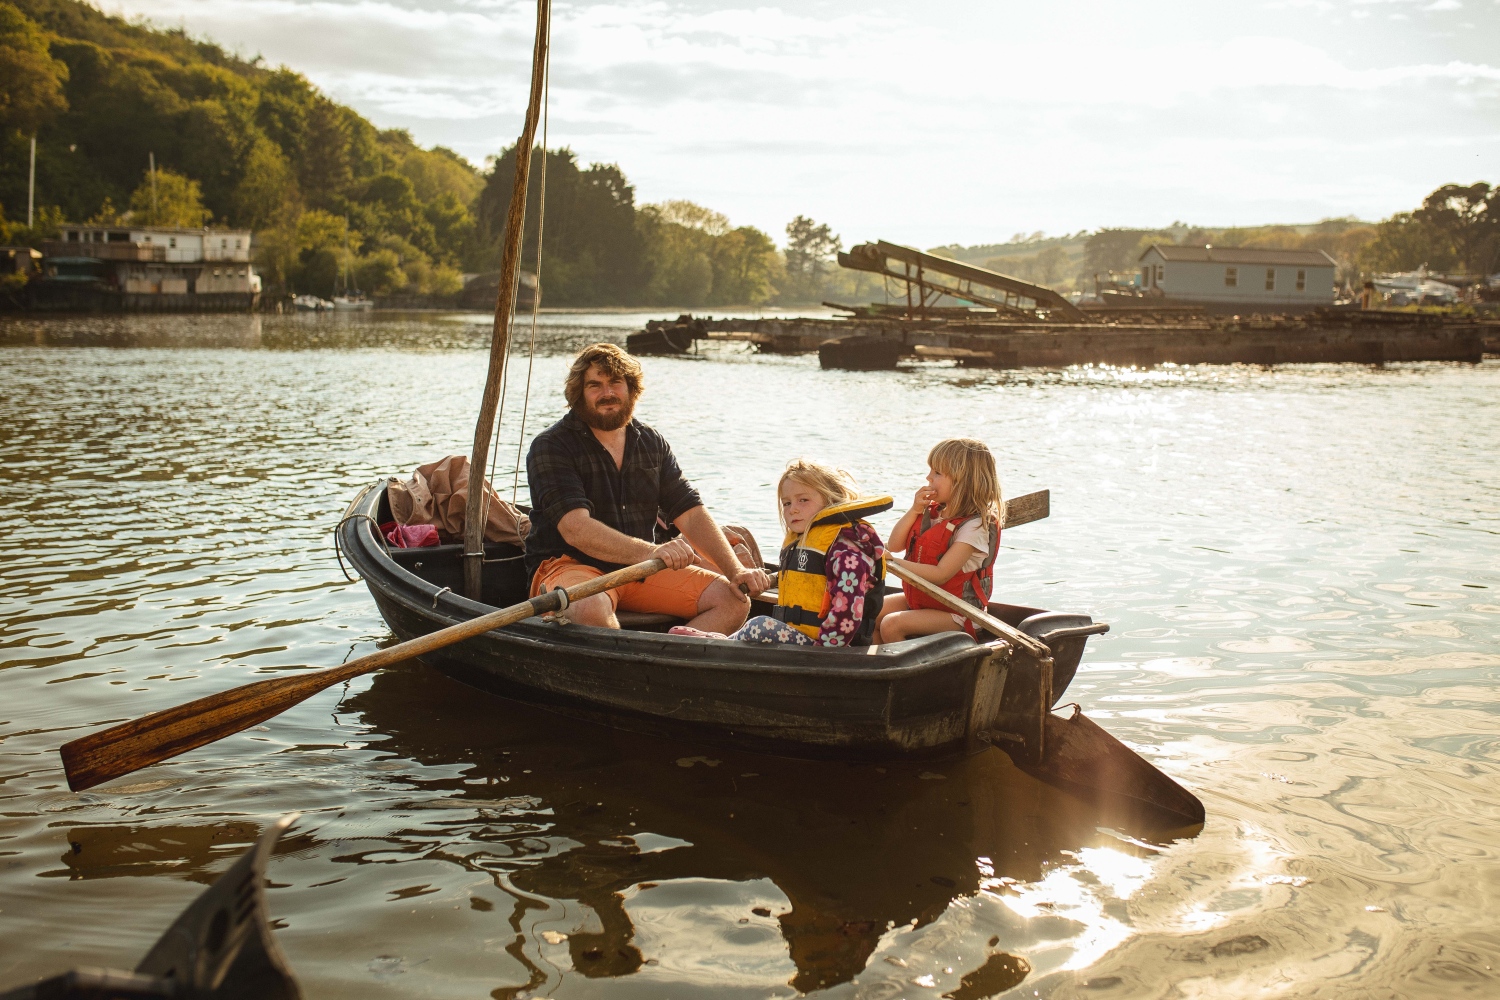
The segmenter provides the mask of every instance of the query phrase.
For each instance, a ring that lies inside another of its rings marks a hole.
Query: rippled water
[[[277,936],[310,997],[745,996],[938,997],[983,966],[983,989],[1046,997],[1494,995],[1500,955],[1500,476],[1500,364],[983,372],[927,364],[892,373],[820,372],[815,359],[757,356],[730,344],[697,359],[649,359],[642,416],[665,432],[715,513],[775,538],[770,485],[786,458],[803,453],[848,466],[869,486],[906,495],[919,484],[930,443],[961,432],[992,442],[1010,494],[1051,488],[1052,519],[1007,532],[996,588],[1008,599],[1108,620],[1069,693],[1094,718],[1201,795],[1210,818],[1196,838],[1163,845],[1097,827],[1087,807],[1016,772],[1001,753],[916,767],[805,763],[717,752],[593,729],[470,691],[416,664],[323,693],[264,726],[78,796],[67,791],[55,748],[86,731],[277,671],[336,664],[390,639],[365,589],[339,575],[329,531],[359,485],[467,448],[485,362],[486,319],[473,316],[373,317],[148,317],[5,322],[0,328],[0,504],[10,536],[0,582],[0,988],[73,965],[132,966],[168,922],[277,814],[304,812],[270,866]],[[536,365],[528,436],[557,417],[567,349],[592,338],[621,338],[636,316],[548,316]],[[518,426],[510,421],[498,481],[508,490]]]

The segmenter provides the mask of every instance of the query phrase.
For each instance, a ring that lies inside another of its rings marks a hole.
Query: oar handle
[[[339,666],[252,682],[77,738],[59,748],[71,790],[80,791],[218,740],[265,721],[325,689],[352,678],[418,656],[539,614],[561,610],[571,603],[644,578],[666,567],[663,559],[653,558],[600,576],[561,591],[546,592],[521,603],[377,651]]]
[[[894,559],[887,561],[892,573],[953,612],[963,615],[991,632],[1020,646],[1040,659],[1051,658],[1051,649],[1035,638],[996,618],[899,565]]]

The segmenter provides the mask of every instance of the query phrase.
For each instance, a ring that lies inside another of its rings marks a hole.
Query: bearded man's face
[[[596,364],[590,366],[585,376],[582,396],[576,409],[580,418],[592,428],[603,431],[614,431],[624,426],[632,419],[635,401],[625,380],[622,376],[608,374]]]

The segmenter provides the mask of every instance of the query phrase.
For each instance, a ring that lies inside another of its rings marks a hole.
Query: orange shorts
[[[611,601],[613,609],[645,613],[667,614],[690,620],[699,614],[699,601],[706,587],[723,578],[717,574],[697,566],[689,566],[679,570],[662,570],[642,580],[605,591]],[[604,571],[580,562],[567,555],[543,561],[532,578],[530,595],[535,596],[545,589],[567,588],[604,575]]]

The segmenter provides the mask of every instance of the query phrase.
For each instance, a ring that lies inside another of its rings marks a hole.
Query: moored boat
[[[944,633],[893,644],[844,650],[737,643],[665,634],[676,618],[621,613],[619,631],[534,618],[437,651],[424,658],[442,672],[486,691],[631,731],[793,756],[880,759],[935,757],[981,749],[992,741],[1023,754],[1041,743],[1043,717],[1072,680],[1088,638],[1109,628],[1085,615],[996,603],[989,612],[1046,644],[1052,654],[1050,664],[1005,641],[977,642],[964,633]],[[368,586],[385,621],[402,640],[438,630],[526,599],[526,579],[519,547],[487,544],[481,602],[462,597],[461,545],[392,550],[374,528],[391,519],[382,482],[361,490],[338,529],[339,548]]]

